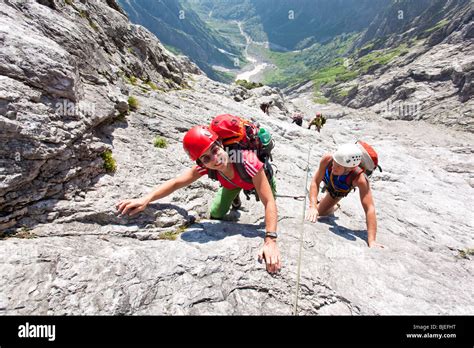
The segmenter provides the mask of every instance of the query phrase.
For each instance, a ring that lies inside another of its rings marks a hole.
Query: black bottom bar
[[[182,344],[191,345],[224,345],[235,344],[242,347],[250,345],[281,344],[293,347],[298,344],[349,345],[353,346],[357,344],[435,346],[443,345],[451,347],[460,346],[472,347],[474,342],[474,316],[390,316],[374,317],[370,316],[348,317],[335,316],[293,317],[226,317],[196,316],[178,317],[130,316],[124,317],[102,316],[62,317],[42,316],[0,316],[0,348],[31,345],[37,346],[94,345],[125,345],[133,347],[148,345],[157,346]]]

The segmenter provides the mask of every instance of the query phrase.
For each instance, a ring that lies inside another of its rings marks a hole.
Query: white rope
[[[304,233],[305,215],[306,207],[307,193],[308,195],[307,187],[310,169],[309,166],[311,150],[311,143],[309,146],[306,173],[306,177],[304,189],[305,191],[303,209],[302,221],[301,226],[300,241],[299,252],[297,266],[297,274],[296,287],[295,296],[294,311],[294,315],[298,315],[298,300],[300,281],[301,266],[302,252]]]

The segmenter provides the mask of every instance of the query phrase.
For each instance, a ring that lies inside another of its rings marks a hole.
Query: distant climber
[[[318,113],[317,111],[316,116],[310,123],[308,127],[309,130],[313,124],[316,128],[319,133],[320,131],[320,130],[324,125],[326,123],[326,119],[319,111]]]
[[[116,206],[121,215],[134,215],[144,210],[149,203],[167,196],[177,190],[188,186],[205,175],[211,176],[211,172],[216,172],[217,179],[221,186],[211,205],[210,214],[211,219],[222,219],[229,210],[233,202],[238,204],[236,199],[242,189],[247,190],[255,189],[265,208],[265,222],[266,232],[263,246],[258,255],[259,260],[265,260],[268,273],[277,273],[281,267],[280,254],[277,242],[277,208],[272,189],[274,182],[270,183],[264,170],[264,165],[253,151],[243,149],[240,161],[242,165],[237,166],[224,148],[216,132],[205,126],[195,126],[185,134],[183,141],[183,147],[192,161],[197,162],[194,166],[176,177],[165,182],[142,198],[122,200]],[[251,177],[250,182],[245,181],[239,172],[240,168],[244,168],[247,177]]]
[[[356,144],[346,144],[339,147],[334,154],[327,154],[322,157],[319,167],[314,176],[311,183],[309,196],[310,204],[306,219],[312,222],[316,222],[318,217],[328,215],[334,212],[335,207],[341,199],[349,194],[354,187],[359,188],[360,200],[365,212],[368,238],[367,243],[369,247],[384,247],[376,242],[376,234],[377,228],[376,213],[368,178],[363,170],[360,166],[363,154],[360,147]],[[322,181],[324,181],[326,193],[322,199],[318,200],[320,185]]]
[[[273,101],[268,101],[270,102],[267,102],[260,104],[260,108],[265,114],[269,115],[269,110],[272,105],[273,105]]]
[[[292,123],[294,123],[301,127],[303,122],[303,115],[301,113],[297,113],[293,115],[292,118],[293,119]]]

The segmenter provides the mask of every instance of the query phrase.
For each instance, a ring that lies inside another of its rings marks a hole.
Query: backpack
[[[270,162],[272,158],[271,152],[274,146],[274,142],[267,130],[263,128],[256,122],[254,123],[248,120],[228,114],[224,114],[215,117],[211,122],[209,128],[215,132],[219,137],[227,151],[232,150],[238,151],[245,150],[256,151],[257,157],[264,165],[264,171],[270,183],[274,173]],[[236,161],[235,167],[241,179],[248,183],[252,183],[252,179],[245,169],[244,164]],[[217,180],[217,171],[213,170],[208,170],[208,176],[213,180]],[[249,193],[255,193],[258,202],[259,199],[254,190],[243,190],[249,200]]]
[[[360,140],[356,142],[362,152],[362,160],[360,165],[359,165],[367,176],[371,176],[375,169],[379,169],[382,173],[382,168],[378,164],[378,156],[377,152],[373,148],[373,147],[368,144]]]

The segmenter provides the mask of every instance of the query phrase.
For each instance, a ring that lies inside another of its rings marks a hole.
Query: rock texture
[[[435,124],[442,124],[462,130],[474,131],[473,98],[472,78],[474,71],[474,34],[473,27],[474,9],[469,1],[428,1],[430,6],[423,6],[423,2],[394,2],[389,10],[374,21],[365,34],[357,43],[360,49],[359,56],[368,52],[362,45],[369,43],[370,50],[405,46],[407,51],[386,65],[375,65],[364,75],[352,81],[340,84],[325,94],[333,100],[353,108],[369,107],[382,117],[389,119],[416,120],[422,119]],[[397,13],[401,10],[405,16],[402,20]]]
[[[91,26],[87,19],[75,14],[76,8],[59,1],[0,4],[1,21],[17,28],[14,32],[2,24],[2,40],[11,42],[1,48],[2,107],[7,111],[0,116],[2,148],[1,218],[11,234],[0,242],[0,314],[293,314],[300,236],[303,230],[302,274],[298,303],[298,314],[360,315],[367,314],[472,314],[472,255],[460,252],[473,247],[471,210],[474,179],[472,134],[423,122],[381,119],[374,111],[327,104],[321,110],[330,119],[320,133],[291,124],[290,114],[299,110],[309,116],[321,108],[311,102],[312,96],[302,88],[292,99],[275,89],[264,87],[249,91],[215,82],[198,73],[195,67],[167,53],[143,28],[131,26],[110,1],[73,3],[89,10],[90,15],[124,30],[116,39],[136,42],[149,59],[138,59],[125,48],[122,52],[112,44],[115,31],[102,21],[86,35],[78,34]],[[252,118],[271,130],[277,144],[274,153],[279,195],[304,195],[310,145],[309,168],[311,177],[322,155],[344,142],[365,139],[378,150],[384,172],[375,174],[371,180],[378,218],[378,240],[386,249],[369,249],[366,244],[365,218],[356,192],[350,195],[335,214],[315,224],[301,222],[305,203],[291,198],[278,197],[280,245],[284,265],[280,274],[271,277],[256,259],[264,231],[263,205],[259,202],[243,200],[243,209],[230,213],[226,221],[207,220],[207,211],[218,185],[206,178],[155,203],[135,218],[116,216],[115,204],[121,199],[138,197],[192,165],[182,149],[181,140],[185,131],[195,124],[207,123],[219,113],[230,113]],[[81,76],[90,63],[89,76],[94,76],[94,66],[124,69],[131,66],[147,74],[159,89],[149,88],[139,80],[135,85],[120,76],[105,74],[103,85]],[[54,115],[52,104],[63,99],[98,103],[92,115],[79,114],[72,122]],[[78,40],[106,41],[110,38],[110,53],[84,54],[80,60],[64,49]],[[37,53],[24,56],[25,61],[10,61],[16,57],[3,52],[18,47],[17,53],[35,46],[20,43],[39,35]],[[104,174],[101,152],[110,148],[118,168],[114,174]],[[116,118],[128,96],[136,96],[138,109]],[[271,99],[275,101],[268,117],[259,110],[259,103]],[[154,148],[153,141],[158,135],[168,142],[167,148]],[[52,78],[71,82],[68,88],[46,82]],[[48,37],[60,38],[65,33],[75,34],[60,45]],[[57,31],[39,29],[50,18]],[[19,151],[22,159],[15,163],[14,152]],[[43,133],[35,135],[31,129],[40,129]],[[27,34],[15,37],[22,30]]]
[[[109,134],[104,134],[101,127],[119,114],[116,108],[131,95],[131,82],[141,86],[140,91],[152,87],[167,90],[185,86],[184,74],[198,70],[186,59],[180,60],[169,55],[156,38],[142,27],[131,25],[115,2],[67,2],[51,0],[42,2],[30,1],[9,1],[0,5],[0,36],[2,43],[0,50],[0,136],[2,141],[0,183],[0,230],[12,226],[31,209],[31,205],[44,199],[57,199],[65,193],[72,196],[104,172],[100,156],[109,146]]]

